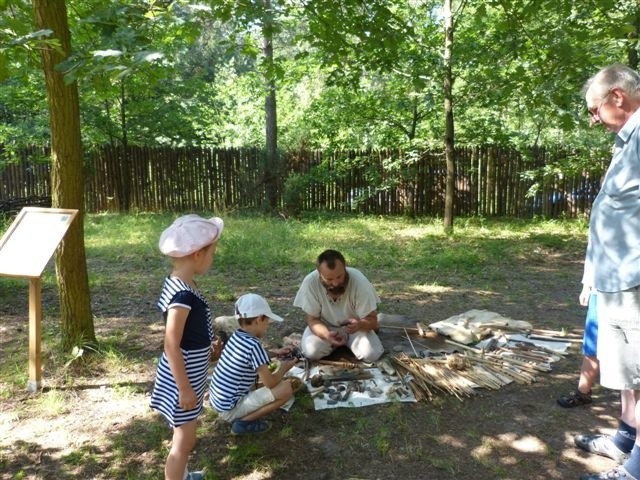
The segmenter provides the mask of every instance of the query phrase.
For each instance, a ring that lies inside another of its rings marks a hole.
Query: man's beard
[[[328,292],[334,295],[342,295],[345,291],[349,280],[349,276],[348,273],[345,273],[345,278],[343,282],[339,285],[331,286],[321,280],[322,285],[324,286],[327,291]]]

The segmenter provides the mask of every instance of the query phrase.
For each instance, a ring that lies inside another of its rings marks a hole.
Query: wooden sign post
[[[42,376],[41,367],[41,329],[42,315],[41,276],[47,264],[66,233],[79,210],[29,207],[24,207],[0,240],[0,276],[24,278],[29,278],[29,379],[27,385],[29,391],[34,392],[40,389]]]

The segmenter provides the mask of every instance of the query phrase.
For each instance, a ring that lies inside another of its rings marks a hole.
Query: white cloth
[[[363,385],[365,391],[352,391],[347,400],[331,402],[326,390],[320,395],[313,396],[314,406],[314,410],[319,410],[339,408],[354,408],[385,403],[406,402],[417,402],[416,398],[409,386],[404,384],[398,377],[390,377],[386,375],[377,367],[365,369],[372,374],[372,378],[358,381]],[[304,378],[305,370],[299,367],[294,367],[287,374],[300,379]],[[316,365],[311,368],[308,377],[312,377],[320,372],[321,367]],[[306,384],[308,391],[312,392],[316,389],[307,380]],[[376,395],[371,394],[374,389],[380,392]],[[343,385],[353,384],[355,382],[344,382]],[[340,383],[333,383],[334,389]],[[397,387],[404,387],[398,392]],[[406,382],[412,381],[408,376]]]

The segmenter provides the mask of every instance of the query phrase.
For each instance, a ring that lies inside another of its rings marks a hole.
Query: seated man
[[[326,356],[339,346],[346,345],[360,361],[371,362],[378,360],[384,351],[382,344],[375,331],[378,327],[377,306],[380,300],[373,286],[359,270],[347,266],[343,255],[335,250],[326,250],[317,257],[316,269],[305,277],[294,300],[294,306],[300,307],[306,314],[306,321],[308,325],[303,334],[301,342],[301,351],[307,358],[315,360]]]

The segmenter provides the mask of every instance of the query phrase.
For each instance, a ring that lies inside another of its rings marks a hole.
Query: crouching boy
[[[288,379],[283,379],[284,375],[295,365],[296,360],[283,360],[275,374],[269,370],[270,358],[260,340],[266,332],[270,321],[283,322],[282,318],[272,312],[266,300],[259,295],[250,293],[240,296],[235,305],[239,327],[226,344],[214,371],[210,387],[210,403],[222,419],[231,423],[231,433],[238,435],[264,432],[270,429],[270,423],[260,419],[285,404],[293,395],[292,385]],[[273,352],[285,356],[287,347]],[[264,386],[253,390],[258,378]]]

